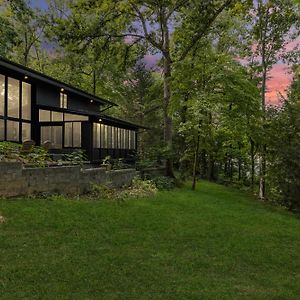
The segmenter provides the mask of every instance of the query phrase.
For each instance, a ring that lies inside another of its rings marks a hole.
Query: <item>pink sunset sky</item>
[[[280,101],[278,95],[280,94],[285,97],[292,81],[293,77],[290,66],[285,63],[277,63],[272,69],[269,73],[269,77],[267,85],[267,100],[269,104],[277,105]],[[287,44],[284,51],[300,50],[300,37],[293,41]]]
[[[285,97],[289,88],[293,78],[291,70],[288,64],[281,62],[274,65],[274,66],[270,71],[268,75],[267,90],[267,94],[266,96],[268,104],[273,105],[278,105],[280,102],[280,95]],[[144,61],[148,67],[152,67],[156,65],[158,60],[160,59],[160,54],[153,55],[149,54],[144,57]],[[300,37],[292,42],[287,44],[284,51],[291,51],[296,49],[300,50]]]

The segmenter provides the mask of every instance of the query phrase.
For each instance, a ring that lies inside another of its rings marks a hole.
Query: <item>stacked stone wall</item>
[[[139,173],[134,169],[115,170],[107,171],[103,168],[99,168],[83,169],[79,166],[62,166],[39,168],[24,168],[22,164],[18,162],[0,162],[0,196],[5,197],[33,195],[41,193],[72,194],[80,194],[88,192],[92,189],[93,185],[100,184],[110,185],[110,186],[119,188],[126,185],[130,185],[134,177],[139,176]]]

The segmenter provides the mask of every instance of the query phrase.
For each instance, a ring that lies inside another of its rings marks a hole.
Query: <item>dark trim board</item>
[[[3,136],[4,140],[10,140],[21,143],[25,138],[33,139],[39,146],[46,140],[50,140],[54,153],[68,153],[77,149],[83,149],[90,161],[99,161],[108,156],[115,158],[123,158],[129,161],[137,154],[137,133],[140,128],[146,129],[148,128],[104,114],[103,112],[116,105],[112,102],[85,92],[60,81],[28,68],[5,59],[0,58],[0,89],[4,96],[0,96],[0,137]],[[22,109],[26,113],[30,107],[30,119],[23,120]],[[3,115],[1,111],[1,105],[3,105]]]

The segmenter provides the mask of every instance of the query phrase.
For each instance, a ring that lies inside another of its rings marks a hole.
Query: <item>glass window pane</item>
[[[108,148],[108,127],[106,124],[104,128],[105,137],[105,141],[104,142],[105,148]]]
[[[2,119],[0,119],[0,140],[2,140],[3,142],[4,138],[4,128],[5,130],[4,125],[4,120]]]
[[[57,122],[62,122],[63,120],[63,113],[59,112],[52,111],[52,121]]]
[[[62,147],[62,126],[52,126],[51,135],[52,148],[55,149],[61,149]]]
[[[67,109],[68,105],[68,98],[66,94],[64,96],[64,108]]]
[[[137,132],[133,131],[133,142],[132,140],[133,145],[133,149],[136,149],[136,133]]]
[[[93,134],[93,147],[96,148],[100,148],[100,138],[101,124],[97,123],[94,123]]]
[[[63,93],[60,93],[60,108],[63,108],[64,104],[64,100]]]
[[[0,76],[0,115],[4,115],[5,95],[5,76],[1,75]]]
[[[51,120],[51,112],[46,110],[39,110],[39,121],[42,122],[50,122]]]
[[[121,149],[121,130],[122,129],[118,128],[118,149]]]
[[[128,131],[129,130],[125,129],[125,149],[129,149],[128,138]]]
[[[49,126],[42,126],[41,129],[41,144],[42,144],[47,141],[51,141],[51,127]]]
[[[7,140],[10,141],[19,141],[19,122],[13,121],[8,120],[7,123]]]
[[[81,147],[81,123],[79,122],[74,122],[73,125],[73,147]]]
[[[22,126],[22,141],[29,140],[31,139],[31,124],[29,123],[24,123],[23,121]]]
[[[130,149],[135,149],[135,131],[130,131]]]
[[[122,149],[125,149],[125,129],[122,129]]]
[[[100,147],[102,148],[106,148],[106,142],[105,129],[105,125],[101,124],[100,125],[100,144],[101,142]]]
[[[71,114],[65,113],[64,116],[65,119],[63,120],[68,121],[88,121],[88,116],[81,115]]]
[[[22,83],[22,118],[28,120],[32,119],[31,118],[31,85],[27,83],[23,82]]]
[[[8,78],[8,116],[11,117],[19,118],[19,81],[15,79],[11,78]]]
[[[67,122],[67,123],[64,124],[65,126],[64,145],[66,147],[72,147],[72,123]]]
[[[111,134],[111,148],[114,149],[115,147],[115,127],[110,127],[112,128],[111,131],[112,131]]]
[[[93,148],[96,148],[96,144],[97,134],[97,124],[95,123],[93,123]]]
[[[41,144],[45,142],[46,141],[50,141],[51,143],[51,149],[61,149],[62,147],[62,126],[42,126],[41,129]]]
[[[131,133],[133,131],[129,130],[129,135],[128,133],[129,136],[128,137],[129,149],[133,149],[130,147],[132,146],[131,141],[132,136]]]

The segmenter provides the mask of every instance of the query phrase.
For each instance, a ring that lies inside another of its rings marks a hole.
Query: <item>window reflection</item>
[[[62,126],[42,126],[41,129],[41,144],[42,144],[47,141],[50,141],[51,143],[51,149],[61,149],[62,147]]]
[[[20,102],[19,93],[19,81],[15,79],[11,78],[8,78],[8,116],[10,117],[19,118],[19,106]]]
[[[29,123],[24,123],[23,121],[22,126],[22,141],[23,141],[31,139],[31,124]]]
[[[5,97],[5,76],[1,75],[0,76],[0,115],[3,116],[4,114]]]
[[[65,134],[64,135],[64,146],[67,147],[80,148],[81,146],[81,123],[79,122],[66,122],[64,125]]]
[[[7,123],[7,140],[10,141],[19,141],[19,122],[8,120]]]
[[[23,82],[22,83],[22,118],[26,120],[30,120],[31,118],[31,85],[27,83]]]
[[[0,140],[4,140],[5,139],[4,130],[5,130],[4,125],[4,120],[2,119],[0,119]]]

